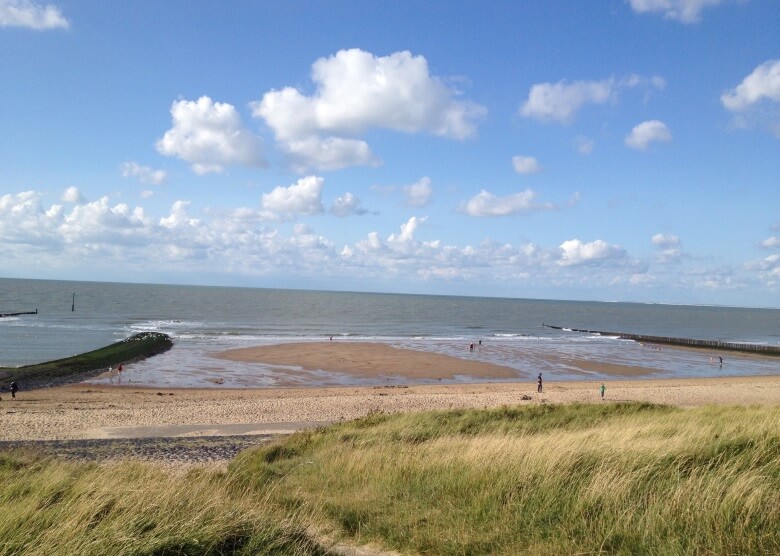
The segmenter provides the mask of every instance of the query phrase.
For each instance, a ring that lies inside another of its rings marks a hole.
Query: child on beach
[[[605,391],[606,389],[604,383],[602,383],[600,388],[601,398],[603,400],[605,395]]]
[[[543,386],[542,375],[540,372],[538,376],[537,387],[537,392],[541,394],[543,391]]]

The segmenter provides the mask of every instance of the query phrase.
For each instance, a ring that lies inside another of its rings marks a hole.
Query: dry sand
[[[0,402],[0,440],[45,440],[158,436],[186,436],[286,432],[304,427],[361,417],[374,412],[400,412],[432,409],[477,408],[540,403],[601,402],[599,392],[600,382],[546,382],[544,394],[537,395],[535,381],[519,383],[482,382],[478,384],[311,388],[249,389],[174,389],[100,386],[84,383],[19,393],[14,401],[5,393]],[[223,357],[344,372],[437,379],[458,374],[497,381],[507,377],[505,368],[441,355],[399,349],[379,344],[324,344],[272,346],[231,351]],[[688,407],[711,404],[780,404],[780,377],[772,376],[731,378],[612,380],[606,382],[606,402],[637,400]],[[624,376],[617,368],[616,377]]]

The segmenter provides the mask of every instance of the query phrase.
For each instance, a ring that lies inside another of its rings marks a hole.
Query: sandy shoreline
[[[287,389],[153,389],[79,384],[19,393],[15,401],[4,395],[0,405],[0,440],[42,440],[131,437],[138,434],[138,428],[152,427],[157,436],[202,435],[220,434],[220,426],[253,424],[254,433],[267,432],[267,424],[289,424],[292,430],[304,423],[324,423],[357,418],[375,412],[399,412],[437,409],[498,407],[504,405],[585,402],[601,403],[598,392],[599,382],[552,382],[546,384],[544,395],[537,396],[534,383],[496,383],[394,387],[342,387]],[[618,401],[644,401],[688,407],[711,404],[780,405],[780,376],[727,378],[619,380],[606,382],[606,403]],[[185,425],[198,425],[198,431],[187,430]]]
[[[222,358],[291,367],[311,370],[329,370],[375,377],[394,376],[411,380],[409,385],[386,386],[231,389],[150,388],[83,383],[30,391],[21,390],[14,401],[5,392],[0,403],[0,441],[203,436],[277,433],[365,416],[373,412],[401,412],[434,409],[497,407],[522,404],[588,402],[601,403],[599,393],[600,381],[547,381],[542,396],[537,395],[535,378],[520,382],[506,380],[517,375],[517,370],[468,359],[393,347],[381,344],[327,342],[310,344],[289,344],[240,349],[220,354]],[[687,407],[711,404],[780,404],[780,374],[768,376],[662,379],[628,379],[644,369],[606,368],[616,378],[606,381],[606,402],[643,401]],[[415,379],[441,380],[458,374],[479,381],[454,384],[413,384]],[[585,362],[605,371],[604,362]]]

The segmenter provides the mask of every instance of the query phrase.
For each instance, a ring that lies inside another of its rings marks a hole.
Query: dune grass
[[[428,554],[616,553],[635,554],[780,554],[780,408],[708,408],[685,410],[641,404],[598,405],[546,406],[374,416],[321,431],[302,433],[283,443],[240,455],[232,467],[258,489],[270,491],[275,504],[307,516],[321,528],[359,543],[375,542],[404,552]]]
[[[275,515],[265,504],[258,504],[256,493],[240,489],[222,473],[207,469],[196,469],[184,472],[148,464],[126,463],[108,467],[95,464],[77,464],[54,460],[27,452],[0,453],[0,477],[3,487],[0,491],[0,555],[128,555],[317,554],[321,552],[303,531],[285,524],[285,518]]]
[[[90,376],[94,376],[120,363],[126,363],[165,352],[172,347],[173,343],[168,335],[155,332],[145,332],[137,334],[108,346],[74,356],[57,360],[19,367],[0,367],[0,386],[6,386],[12,381],[18,382],[21,388],[28,390],[34,388],[82,380]]]
[[[200,469],[183,472],[146,464],[106,466],[62,462],[23,452],[0,453],[0,554],[326,554],[323,537],[354,545],[372,545],[411,554],[780,554],[780,407],[709,407],[685,410],[639,403],[521,407],[372,416],[323,429],[298,433],[269,445],[241,453],[226,470]]]

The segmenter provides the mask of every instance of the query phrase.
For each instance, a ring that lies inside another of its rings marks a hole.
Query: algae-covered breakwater
[[[595,334],[602,336],[612,336],[635,341],[676,346],[711,349],[776,356],[780,356],[780,346],[760,344],[754,344],[716,340],[708,340],[688,338],[681,338],[606,331],[572,328],[546,324],[542,323],[543,327],[556,330]]]
[[[0,367],[0,386],[6,387],[11,381],[15,381],[25,390],[81,381],[98,375],[107,370],[109,366],[132,362],[165,352],[174,344],[168,335],[155,332],[143,332],[102,348],[71,357],[42,363],[11,368],[7,367]]]

